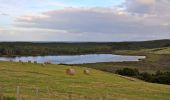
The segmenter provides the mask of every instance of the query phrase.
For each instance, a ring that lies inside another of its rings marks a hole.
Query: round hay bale
[[[45,64],[41,64],[41,66],[45,67]]]
[[[75,73],[76,73],[74,69],[70,68],[68,69],[66,69],[66,74],[69,75],[75,75]]]
[[[84,69],[84,74],[89,75],[90,73],[90,71],[86,69],[85,71]]]

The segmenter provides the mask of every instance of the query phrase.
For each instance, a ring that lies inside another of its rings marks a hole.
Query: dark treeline
[[[157,72],[153,74],[145,72],[141,72],[141,74],[137,69],[123,68],[125,69],[117,70],[116,73],[118,74],[126,76],[134,77],[145,81],[155,83],[166,84],[170,85],[170,72],[165,72],[157,71]]]
[[[112,51],[111,47],[107,44],[102,44],[104,43],[99,44],[93,43],[32,43],[24,42],[26,43],[16,42],[7,42],[5,43],[0,43],[0,54],[1,56],[5,56],[26,55],[34,55],[32,56],[41,55],[61,55],[70,54],[68,55],[76,54],[80,54],[97,53],[111,53]]]
[[[135,42],[114,42],[96,43],[92,42],[82,43],[60,43],[52,42],[46,43],[20,42],[1,42],[0,45],[0,55],[2,56],[6,56],[25,55],[52,55],[75,54],[79,54],[98,53],[113,53],[115,49],[116,50],[131,50],[147,48],[157,48],[166,47],[170,46],[170,40],[158,40],[156,41]]]

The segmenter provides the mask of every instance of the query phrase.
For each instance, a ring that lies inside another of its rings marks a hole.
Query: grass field
[[[43,100],[49,100],[49,98],[52,100],[68,100],[68,95],[72,95],[74,99],[72,100],[83,100],[83,97],[86,96],[89,98],[96,98],[96,100],[98,100],[97,98],[102,96],[107,99],[105,100],[115,100],[113,99],[120,100],[169,100],[170,96],[170,86],[158,84],[148,83],[135,79],[128,78],[105,72],[99,71],[93,69],[89,69],[91,73],[89,74],[91,75],[84,75],[83,70],[88,68],[83,68],[74,66],[58,65],[45,65],[44,67],[39,64],[32,64],[28,63],[22,64],[23,63],[5,62],[0,62],[0,79],[1,93],[2,93],[6,96],[10,96],[14,97],[16,94],[16,87],[20,85],[20,96],[26,98],[23,100],[35,100],[35,92],[37,88],[39,91],[39,96]],[[68,68],[73,68],[77,71],[75,76],[69,76],[65,74],[65,70]]]

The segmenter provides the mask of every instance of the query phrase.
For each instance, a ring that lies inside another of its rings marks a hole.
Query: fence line
[[[122,96],[113,97],[113,96],[108,94],[102,95],[104,94],[100,95],[99,94],[97,95],[89,96],[74,94],[73,92],[69,93],[57,93],[54,91],[49,89],[51,88],[47,87],[44,89],[40,89],[36,87],[32,88],[34,87],[31,88],[23,86],[19,86],[15,87],[14,91],[11,92],[14,92],[15,96],[13,97],[16,99],[4,99],[4,97],[8,97],[13,96],[6,93],[5,94],[5,90],[4,92],[1,86],[0,89],[0,100],[118,100],[116,99],[121,100],[131,100],[131,98],[126,98]],[[31,93],[30,91],[31,89]]]
[[[20,100],[20,88],[21,87],[17,86],[17,93],[16,91],[17,95],[16,93],[17,97],[16,95],[17,99],[18,100]]]
[[[3,96],[2,87],[0,87],[0,100],[3,100]]]

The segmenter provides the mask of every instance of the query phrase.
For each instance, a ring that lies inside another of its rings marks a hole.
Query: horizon
[[[0,43],[116,43],[129,42],[144,42],[157,41],[170,41],[170,39],[158,39],[156,40],[150,40],[136,41],[0,41]]]
[[[74,0],[70,1],[66,0],[43,0],[45,1],[37,0],[12,0],[8,1],[4,0],[0,0],[0,41],[2,42],[9,41],[7,42],[17,41],[19,42],[26,41],[30,42],[33,41],[64,42],[116,42],[139,41],[146,41],[155,40],[170,39],[170,19],[169,8],[170,1],[166,0],[108,0],[102,1],[92,0],[94,1],[88,0],[84,1],[80,0]]]

